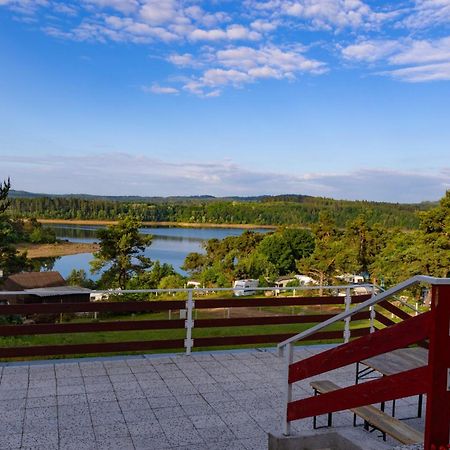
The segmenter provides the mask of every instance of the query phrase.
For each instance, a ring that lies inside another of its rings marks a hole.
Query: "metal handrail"
[[[260,291],[260,292],[280,290],[281,291],[296,291],[327,290],[331,289],[338,290],[359,288],[363,287],[368,288],[374,288],[375,285],[368,283],[364,284],[340,285],[333,285],[319,286],[321,285],[309,286],[281,287],[272,286],[270,287],[258,287],[244,288],[240,287],[234,288],[179,288],[153,289],[146,289],[124,290],[120,289],[102,290],[90,290],[90,292],[85,290],[76,291],[71,289],[70,294],[85,294],[88,292],[92,294],[108,294],[112,295],[156,293],[169,293],[188,292],[192,291],[194,293],[207,292],[254,291]],[[0,290],[0,295],[16,295],[33,294],[29,290],[17,291],[4,291]],[[69,293],[69,291],[53,289],[46,291],[45,288],[41,288],[40,293],[51,293],[55,295],[64,295]]]
[[[277,345],[278,350],[281,351],[288,345],[299,341],[317,332],[330,325],[350,317],[366,308],[376,305],[387,298],[411,286],[421,283],[440,285],[450,284],[450,278],[440,278],[421,275],[417,275],[383,292],[372,297],[366,301],[361,303],[348,311],[343,312],[294,336],[282,342]]]

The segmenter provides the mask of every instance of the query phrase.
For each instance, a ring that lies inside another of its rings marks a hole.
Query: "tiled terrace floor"
[[[40,449],[45,450],[126,449],[203,449],[212,450],[267,449],[267,431],[279,432],[283,395],[283,362],[274,352],[256,350],[241,352],[195,353],[191,356],[175,355],[168,357],[143,357],[116,359],[81,360],[65,362],[5,366],[1,368],[0,397],[0,449]],[[328,374],[328,378],[343,386],[353,383],[355,370],[354,365]],[[416,398],[399,401],[397,408],[397,416],[412,416],[416,411]],[[343,412],[333,415],[336,428],[351,427],[351,413]],[[295,385],[294,392],[296,398],[312,395],[308,380]],[[295,422],[292,428],[298,432],[312,434],[312,419]],[[306,347],[296,351],[296,360],[322,350],[313,347]],[[375,439],[383,446],[381,439],[358,428],[362,440]]]

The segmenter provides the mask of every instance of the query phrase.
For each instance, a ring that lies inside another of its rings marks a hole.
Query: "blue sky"
[[[342,198],[408,202],[439,199],[450,186],[450,0],[413,0],[394,2],[351,0],[215,0],[83,0],[79,2],[47,0],[0,0],[0,177],[11,176],[14,188],[38,192],[149,195],[242,195],[296,193]]]

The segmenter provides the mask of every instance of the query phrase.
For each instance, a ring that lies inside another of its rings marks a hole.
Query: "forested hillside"
[[[385,227],[399,227],[407,229],[416,229],[419,224],[417,212],[429,209],[432,204],[396,204],[362,201],[350,201],[313,197],[291,195],[287,196],[223,199],[208,197],[169,198],[164,201],[144,201],[148,199],[130,201],[101,199],[90,199],[74,197],[47,196],[39,197],[20,197],[16,196],[11,199],[10,213],[15,216],[54,219],[74,219],[115,220],[121,215],[134,215],[144,221],[155,222],[167,221],[172,222],[227,224],[296,225],[308,227],[318,221],[320,212],[327,211],[339,227],[344,227],[349,220],[353,220],[363,213],[369,224],[379,224]]]

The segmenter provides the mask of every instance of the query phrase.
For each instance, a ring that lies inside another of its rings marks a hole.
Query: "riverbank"
[[[245,224],[225,224],[203,223],[177,222],[152,222],[146,221],[142,223],[143,226],[158,227],[170,227],[193,228],[219,228],[248,229],[257,229],[255,228],[263,229],[274,230],[278,227],[269,225]],[[36,219],[43,224],[50,224],[55,225],[55,224],[78,225],[104,225],[104,226],[116,224],[118,223],[118,221],[104,220],[87,220],[65,219]]]
[[[16,247],[21,252],[27,252],[27,256],[32,259],[64,256],[85,253],[92,253],[99,250],[99,245],[95,243],[82,243],[62,242],[52,244],[21,244]]]

